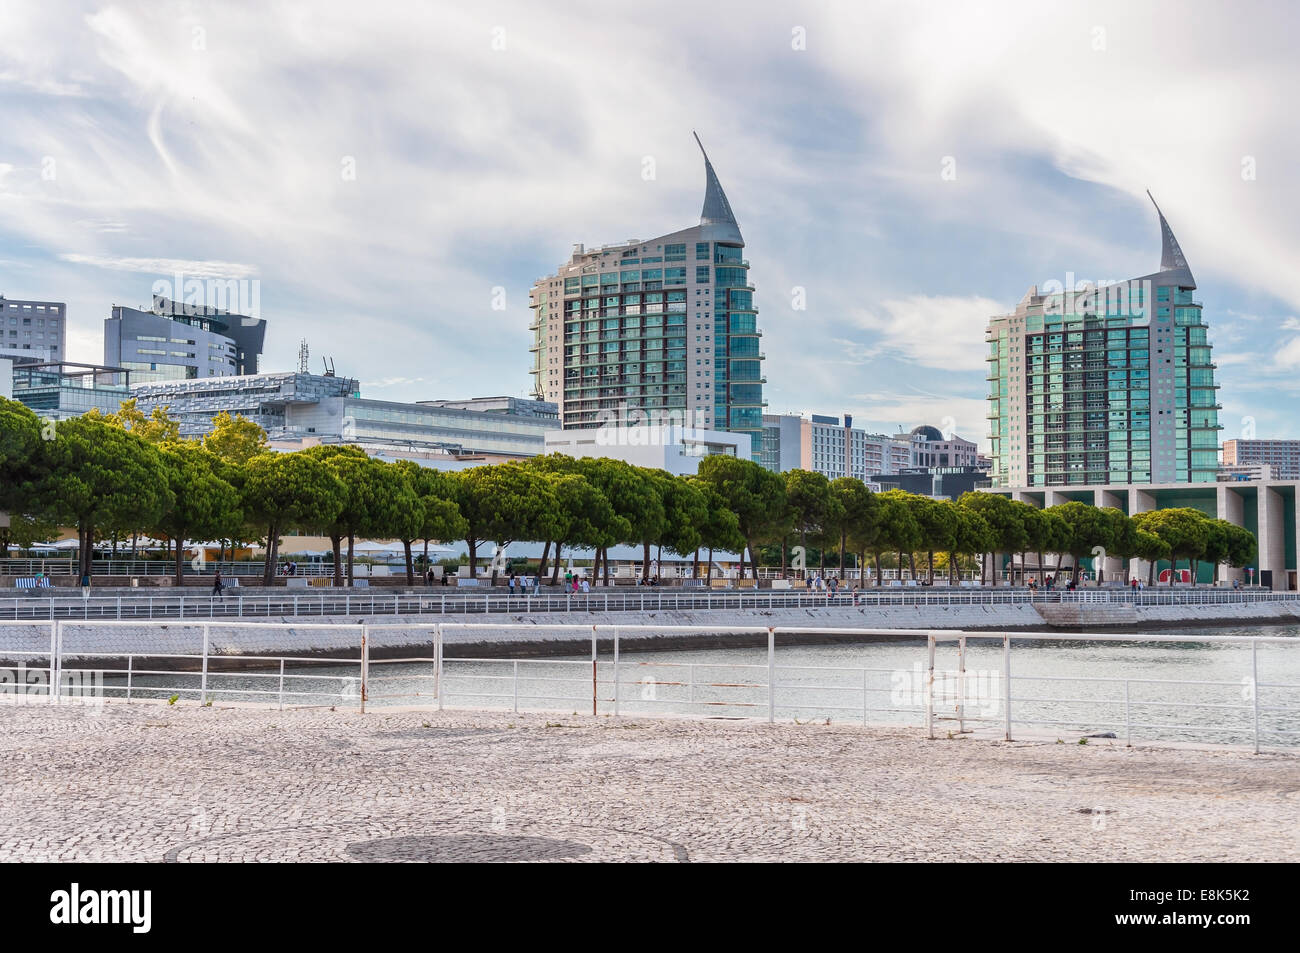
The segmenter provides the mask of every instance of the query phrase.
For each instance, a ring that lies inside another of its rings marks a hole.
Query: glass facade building
[[[993,485],[1022,487],[1146,483],[1214,483],[1218,466],[1218,387],[1200,301],[1194,300],[1195,281],[1169,225],[1157,207],[1163,238],[1160,272],[1119,283],[1049,289],[1032,288],[1012,314],[992,318],[986,331]]]
[[[644,241],[636,240],[591,250],[577,244],[569,262],[534,284],[530,294],[534,397],[559,404],[563,429],[588,429],[610,424],[624,426],[645,422],[732,431],[750,436],[752,457],[761,455],[764,407],[761,338],[743,238],[714,169],[705,154],[706,192],[700,225]]]

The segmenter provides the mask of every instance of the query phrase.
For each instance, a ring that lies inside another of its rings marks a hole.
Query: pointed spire
[[[1172,230],[1151,193],[1147,189],[1147,194],[1155,207],[1159,217],[1162,236],[1161,272],[1182,271],[1186,272],[1190,281],[1191,273],[1185,257]]]
[[[705,160],[706,181],[706,192],[700,220],[700,225],[718,225],[729,226],[739,231],[735,218],[723,189],[698,135],[692,132],[700,148]]]

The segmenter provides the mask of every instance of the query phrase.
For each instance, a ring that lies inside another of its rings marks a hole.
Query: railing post
[[[774,626],[767,627],[768,641],[768,716],[769,725],[774,723],[775,705],[775,649]]]
[[[435,658],[436,662],[435,679],[435,689],[438,701],[438,711],[444,710],[444,692],[443,623],[439,622],[435,628]]]
[[[614,642],[613,685],[613,712],[615,717],[619,717],[619,651],[620,647],[619,638],[619,629],[616,625],[613,630]]]
[[[369,626],[363,624],[362,630],[361,653],[361,666],[360,707],[361,713],[365,714],[365,706],[367,699],[367,686],[369,651]]]
[[[957,712],[959,724],[959,734],[964,732],[964,693],[966,666],[966,636],[959,636],[959,669],[957,683],[958,692],[957,703]]]
[[[122,615],[122,598],[119,594],[117,597],[117,619],[121,621]]]
[[[209,644],[210,626],[206,624],[202,626],[202,668],[200,692],[200,705],[206,703],[206,695],[208,671]]]
[[[934,632],[928,632],[927,639],[928,668],[925,691],[925,714],[927,737],[932,740],[934,739],[933,721],[934,673],[936,646],[936,637]]]
[[[1252,689],[1253,713],[1254,754],[1258,754],[1260,750],[1259,733],[1259,693],[1258,670],[1258,642],[1252,639]]]
[[[57,661],[59,629],[60,623],[51,619],[50,628],[49,683],[49,700],[51,704],[55,703],[57,698],[58,670]]]
[[[283,711],[285,661],[283,657],[280,659],[279,670],[278,695],[279,707]]]
[[[1010,634],[1004,634],[1003,663],[1005,722],[1005,732],[1004,736],[1006,741],[1012,741],[1012,726],[1011,703],[1012,698],[1011,687],[1011,681]]]

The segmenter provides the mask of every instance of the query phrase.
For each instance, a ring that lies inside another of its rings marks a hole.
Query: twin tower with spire
[[[994,486],[1079,488],[1121,484],[1215,483],[1218,466],[1219,405],[1211,350],[1192,271],[1167,220],[1151,196],[1159,219],[1162,247],[1159,271],[1126,281],[1075,282],[1074,276],[1032,287],[1012,313],[991,318],[986,331],[992,476]]]
[[[557,404],[563,429],[587,429],[648,423],[737,432],[748,436],[755,459],[761,450],[764,408],[761,339],[741,230],[713,165],[696,134],[704,162],[705,194],[699,224],[657,237],[589,248],[577,243],[568,262],[531,286],[533,396]],[[656,180],[641,178],[640,187],[659,188]]]

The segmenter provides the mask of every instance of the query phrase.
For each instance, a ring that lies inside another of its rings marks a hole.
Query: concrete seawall
[[[700,633],[624,629],[619,642],[627,649],[709,648],[764,643],[766,627],[919,629],[995,630],[1164,630],[1213,626],[1300,624],[1300,607],[1289,603],[1144,606],[1047,604],[857,607],[847,606],[773,610],[763,609],[669,610],[650,612],[574,612],[535,614],[266,618],[253,625],[218,620],[171,620],[150,624],[64,621],[63,652],[70,657],[88,654],[201,654],[204,624],[208,626],[210,655],[359,656],[363,622],[368,624],[372,657],[431,656],[434,624],[471,623],[476,628],[445,631],[447,654],[505,656],[583,654],[590,649],[590,626],[701,626]],[[0,659],[15,650],[49,653],[49,624],[20,625],[0,623]],[[782,644],[798,641],[842,641],[850,637],[814,633],[782,634]],[[757,630],[752,637],[708,631],[708,627],[752,626]],[[570,632],[545,626],[574,625]],[[600,639],[613,638],[607,628]]]

